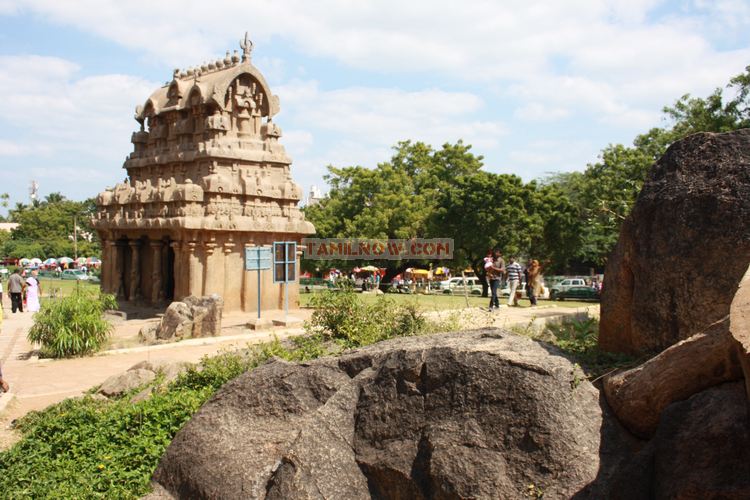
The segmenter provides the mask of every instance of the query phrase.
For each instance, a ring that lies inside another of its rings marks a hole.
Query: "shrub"
[[[99,294],[77,287],[71,295],[58,300],[47,300],[42,303],[41,309],[34,317],[34,324],[28,334],[29,341],[41,343],[41,355],[48,357],[62,357],[79,356],[98,351],[103,345],[112,329],[112,325],[103,318],[103,311],[118,307],[113,295]]]
[[[534,319],[524,327],[510,328],[515,332],[544,342],[551,343],[570,356],[584,371],[589,379],[595,380],[610,371],[635,364],[639,361],[624,354],[606,352],[599,349],[598,342],[599,323],[598,319],[589,317],[582,319],[564,317],[560,322],[549,322],[540,330],[534,327]]]
[[[311,300],[311,304],[315,309],[311,318],[306,324],[307,331],[314,335],[319,335],[325,340],[333,340],[348,348],[366,345],[394,337],[416,335],[426,331],[428,323],[415,303],[399,304],[390,297],[380,295],[369,305],[350,289],[344,289],[340,291],[329,291],[316,294]]]

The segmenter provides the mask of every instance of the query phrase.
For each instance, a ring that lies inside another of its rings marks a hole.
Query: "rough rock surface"
[[[656,429],[662,411],[671,403],[689,398],[690,396],[710,387],[742,378],[734,338],[721,326],[721,330],[715,334],[709,333],[696,335],[674,345],[637,367],[605,378],[604,389],[607,401],[622,424],[635,435],[644,438],[650,437]]]
[[[156,499],[169,495],[182,498],[404,498],[526,498],[530,485],[545,492],[545,498],[569,498],[595,479],[599,471],[600,431],[603,425],[598,393],[557,350],[502,330],[482,330],[387,341],[337,358],[326,358],[300,365],[275,360],[226,384],[175,437],[155,471]]]
[[[744,375],[748,399],[750,401],[750,267],[749,267],[742,280],[732,303],[730,311],[730,331],[736,343],[737,353],[740,365]]]
[[[750,430],[748,410],[743,384],[739,381],[714,387],[701,392],[684,401],[672,404],[664,412],[654,437],[647,444],[628,464],[621,467],[610,483],[608,498],[616,499],[639,500],[645,498],[693,499],[698,500],[710,499],[737,500],[750,498]]]
[[[223,310],[223,300],[219,295],[200,297],[189,296],[181,301],[172,302],[167,308],[160,324],[146,324],[139,333],[141,340],[148,343],[185,338],[193,338],[219,335],[221,331],[221,322]]]
[[[159,374],[164,375],[160,385],[165,385],[173,381],[184,371],[188,369],[192,364],[185,362],[151,361],[143,361],[134,365],[124,372],[120,374],[109,377],[101,386],[96,393],[108,397],[118,397],[137,388],[154,381]],[[150,386],[134,397],[133,403],[147,398],[152,394],[152,389]]]
[[[601,305],[600,346],[606,350],[633,353],[659,351],[681,340],[705,331],[713,324],[727,317],[737,287],[750,262],[750,128],[723,134],[699,133],[676,142],[652,168],[630,216],[623,224],[617,246],[607,262]]]
[[[101,386],[97,392],[107,397],[117,397],[146,384],[153,381],[156,377],[156,373],[152,371],[140,368],[130,369],[123,373],[109,377]]]

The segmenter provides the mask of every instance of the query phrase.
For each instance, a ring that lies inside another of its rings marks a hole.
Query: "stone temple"
[[[291,160],[280,143],[281,129],[271,120],[279,111],[279,99],[271,91],[263,76],[251,63],[252,43],[246,37],[240,44],[242,57],[238,53],[188,70],[175,70],[171,81],[154,92],[136,111],[135,118],[141,129],[131,135],[134,149],[123,164],[128,176],[124,182],[99,194],[94,224],[102,243],[103,252],[102,289],[134,304],[159,305],[191,295],[219,294],[224,298],[224,310],[256,311],[257,307],[257,271],[244,271],[245,247],[268,246],[275,241],[298,241],[315,230],[297,206],[303,191],[290,177]],[[283,305],[283,285],[273,284],[272,270],[262,272],[262,309],[280,309]],[[289,285],[290,304],[296,304],[298,297],[298,286]]]

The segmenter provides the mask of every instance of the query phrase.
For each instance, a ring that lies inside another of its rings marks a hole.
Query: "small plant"
[[[309,334],[320,336],[323,341],[332,340],[347,348],[363,346],[394,337],[417,335],[428,330],[428,323],[416,303],[399,304],[389,297],[379,295],[374,303],[368,304],[363,301],[350,289],[342,289],[341,291],[319,293],[310,301],[315,310],[310,320],[305,324]]]
[[[28,334],[29,341],[41,344],[41,356],[57,358],[86,355],[100,350],[112,330],[112,325],[104,319],[103,314],[105,310],[118,308],[114,296],[107,294],[99,294],[77,287],[70,296],[54,301],[48,300],[43,302],[41,309],[34,317],[34,324]]]

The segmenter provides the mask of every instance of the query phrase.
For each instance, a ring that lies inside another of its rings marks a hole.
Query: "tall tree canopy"
[[[69,200],[59,193],[52,193],[40,201],[36,201],[30,205],[18,203],[8,214],[7,220],[20,224],[0,241],[0,252],[4,257],[25,258],[38,257],[43,259],[51,257],[74,256],[74,218],[77,222],[78,256],[98,256],[100,252],[98,240],[91,226],[90,221],[95,212],[95,201],[91,199],[81,202]]]

